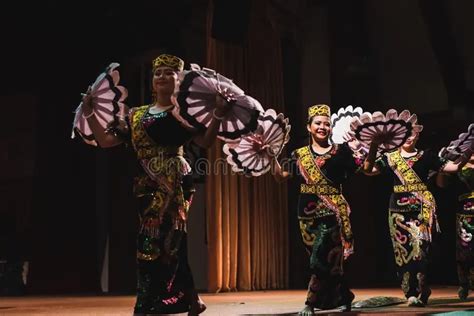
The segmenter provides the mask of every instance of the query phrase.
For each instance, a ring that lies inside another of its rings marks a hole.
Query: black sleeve
[[[183,127],[185,130],[185,136],[188,140],[188,143],[192,143],[200,148],[201,148],[199,145],[198,146],[194,140],[195,136],[199,135],[201,133],[205,133],[205,131],[200,131],[195,129],[191,129]]]
[[[119,120],[119,125],[115,126],[110,125],[106,128],[105,132],[108,134],[112,134],[119,138],[119,139],[127,145],[131,145],[131,130],[130,121],[128,116],[126,116],[124,120],[120,121]]]
[[[447,160],[438,156],[435,152],[431,150],[427,150],[425,153],[429,168],[429,169],[437,172],[438,171],[447,163]]]
[[[198,132],[194,130],[191,130],[183,126],[182,127],[177,134],[179,134],[178,136],[180,139],[179,143],[180,142],[184,143],[193,142],[193,138],[198,134]]]
[[[340,150],[341,150],[341,154],[342,162],[347,173],[350,174],[357,172],[363,164],[363,160],[356,158],[353,152],[349,147],[347,144],[342,144]]]
[[[385,174],[390,168],[387,157],[384,153],[383,155],[377,158],[376,157],[375,165],[379,170],[381,174]]]

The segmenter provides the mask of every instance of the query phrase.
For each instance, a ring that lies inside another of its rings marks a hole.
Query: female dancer
[[[171,98],[178,82],[178,72],[183,70],[184,61],[173,55],[162,54],[152,61],[153,75],[152,84],[154,99],[151,104],[133,108],[129,111],[125,126],[119,130],[105,130],[101,127],[91,106],[91,94],[86,94],[83,100],[84,114],[100,147],[112,147],[126,140],[131,143],[142,168],[140,175],[135,178],[134,191],[143,206],[139,211],[140,222],[137,241],[137,259],[138,275],[137,296],[134,315],[179,313],[187,312],[191,315],[196,315],[204,311],[206,307],[197,294],[187,259],[186,234],[187,213],[191,204],[193,191],[189,165],[183,157],[183,144],[191,140],[203,147],[209,147],[215,139],[221,118],[229,108],[227,104],[220,96],[216,96],[217,107],[209,127],[204,133],[194,134],[182,126],[171,113],[173,106]]]
[[[456,259],[459,284],[458,294],[460,299],[464,300],[468,298],[469,290],[474,288],[474,242],[473,238],[474,234],[474,154],[472,154],[469,160],[457,173],[459,181],[456,182],[462,185],[461,194],[458,199],[458,205],[456,215],[456,230],[457,234],[456,241]],[[442,187],[446,187],[446,178],[447,174],[443,173],[439,173],[437,180],[437,184]]]
[[[446,162],[431,151],[417,150],[416,145],[419,135],[417,134],[408,138],[400,149],[386,154],[375,163],[377,148],[382,139],[374,139],[371,144],[367,158],[364,164],[364,172],[372,176],[389,169],[393,170],[393,192],[390,197],[388,217],[390,231],[397,270],[397,274],[403,291],[408,301],[409,306],[425,306],[432,291],[429,286],[427,273],[433,229],[437,231],[438,225],[436,217],[436,205],[433,195],[427,188],[426,184],[430,171],[457,172],[458,165],[451,162]]]
[[[288,170],[283,170],[278,161],[274,159],[275,177],[279,182],[295,175],[300,183],[300,191],[297,208],[301,232],[306,249],[310,257],[309,262],[311,273],[305,306],[299,315],[314,315],[314,309],[329,309],[342,306],[349,311],[354,295],[350,290],[344,277],[343,262],[353,251],[353,239],[349,217],[350,211],[349,205],[342,194],[342,185],[348,174],[353,173],[359,168],[352,152],[347,145],[330,144],[329,138],[331,133],[330,109],[326,104],[311,106],[308,111],[307,129],[310,135],[310,145],[297,149],[292,153]]]

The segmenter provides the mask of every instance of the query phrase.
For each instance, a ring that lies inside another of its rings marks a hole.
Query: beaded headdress
[[[176,56],[167,54],[162,54],[160,55],[152,61],[153,71],[158,67],[162,66],[166,66],[172,68],[177,71],[182,71],[184,68],[184,61],[180,58]]]
[[[330,117],[331,115],[331,111],[328,105],[324,104],[316,104],[318,105],[314,105],[308,108],[308,118],[314,117],[315,116],[325,116]]]

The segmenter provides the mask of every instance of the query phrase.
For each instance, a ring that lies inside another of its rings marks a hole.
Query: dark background
[[[133,155],[124,146],[105,150],[85,145],[77,138],[71,139],[72,114],[80,100],[80,94],[112,60],[121,63],[122,84],[129,89],[128,104],[134,106],[150,100],[145,88],[151,59],[160,53],[167,52],[181,56],[187,61],[205,65],[207,1],[175,1],[135,1],[123,4],[112,1],[69,3],[58,1],[46,1],[40,4],[13,3],[1,9],[0,102],[3,116],[0,131],[1,148],[0,205],[0,259],[9,262],[29,261],[30,265],[27,293],[74,293],[99,291],[99,265],[108,231],[110,246],[110,292],[133,293],[135,284],[134,263],[134,238],[137,219],[133,211],[135,203],[131,194],[131,179],[135,166]],[[328,74],[329,94],[308,103],[301,90],[312,88],[302,79],[307,69],[302,53],[305,43],[299,36],[304,25],[284,25],[281,35],[285,89],[285,109],[293,128],[288,149],[292,150],[306,142],[305,121],[306,108],[313,103],[329,103],[334,111],[349,104],[361,105],[365,111],[407,108],[419,114],[419,121],[425,126],[419,144],[420,148],[438,150],[463,131],[473,120],[472,64],[473,39],[460,43],[459,29],[452,25],[468,25],[473,16],[473,6],[467,1],[458,1],[467,7],[459,24],[447,12],[448,1],[416,1],[419,21],[423,22],[430,51],[435,61],[432,71],[440,76],[448,102],[442,109],[414,102],[408,96],[405,103],[387,103],[383,92],[396,83],[380,79],[399,66],[406,70],[400,82],[411,76],[410,67],[416,60],[400,59],[388,68],[381,67],[383,39],[390,42],[391,32],[370,27],[374,20],[373,1],[336,1],[294,1],[303,7],[326,11],[327,42]],[[390,186],[385,178],[356,175],[349,180],[345,188],[347,199],[351,205],[356,254],[349,261],[347,271],[352,286],[359,287],[396,286],[393,258],[387,223],[387,209]],[[453,285],[457,283],[454,252],[456,188],[452,186],[446,190],[432,189],[438,202],[438,212],[443,234],[437,240],[433,258],[433,283]],[[239,44],[251,30],[247,29],[249,1],[228,1],[233,10],[226,9],[223,1],[215,1],[212,37]],[[294,186],[290,183],[289,209],[290,267],[290,288],[306,288],[306,260],[296,220]],[[387,14],[400,22],[397,41],[411,45],[422,39],[410,34],[412,27],[400,11],[392,12]],[[286,1],[267,1],[281,12],[294,7]],[[419,91],[418,97],[439,91]]]

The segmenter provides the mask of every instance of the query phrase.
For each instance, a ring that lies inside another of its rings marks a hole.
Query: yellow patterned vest
[[[149,137],[143,124],[142,119],[150,107],[149,105],[131,109],[130,116],[131,134],[132,144],[137,154],[138,159],[145,172],[145,174],[135,179],[134,191],[137,196],[149,195],[153,196],[153,200],[145,212],[153,211],[161,214],[172,203],[177,203],[177,208],[176,213],[172,216],[175,221],[175,225],[177,229],[184,227],[189,207],[189,202],[184,199],[183,190],[181,184],[182,176],[190,172],[190,168],[188,164],[182,156],[183,151],[182,146],[159,146]]]
[[[403,184],[394,186],[394,193],[409,192],[415,195],[418,199],[422,201],[422,205],[421,212],[419,217],[426,226],[428,230],[427,233],[429,240],[431,240],[432,225],[436,215],[436,204],[433,196],[431,192],[427,190],[427,186],[423,182],[402,156],[400,151],[398,150],[386,154],[389,165],[402,183]]]
[[[304,175],[307,183],[302,185],[300,189],[300,193],[314,194],[318,196],[318,198],[322,200],[327,207],[334,211],[340,226],[341,240],[344,252],[344,258],[346,258],[353,253],[353,238],[349,216],[350,212],[350,207],[338,188],[324,175],[316,163],[309,146],[305,146],[296,150],[296,153],[299,164],[299,168]],[[313,234],[310,236],[303,236],[304,243],[312,244],[317,237]],[[305,235],[306,228],[301,226],[301,230]],[[310,222],[302,225],[311,225],[313,223]],[[302,223],[300,220],[300,226]]]

